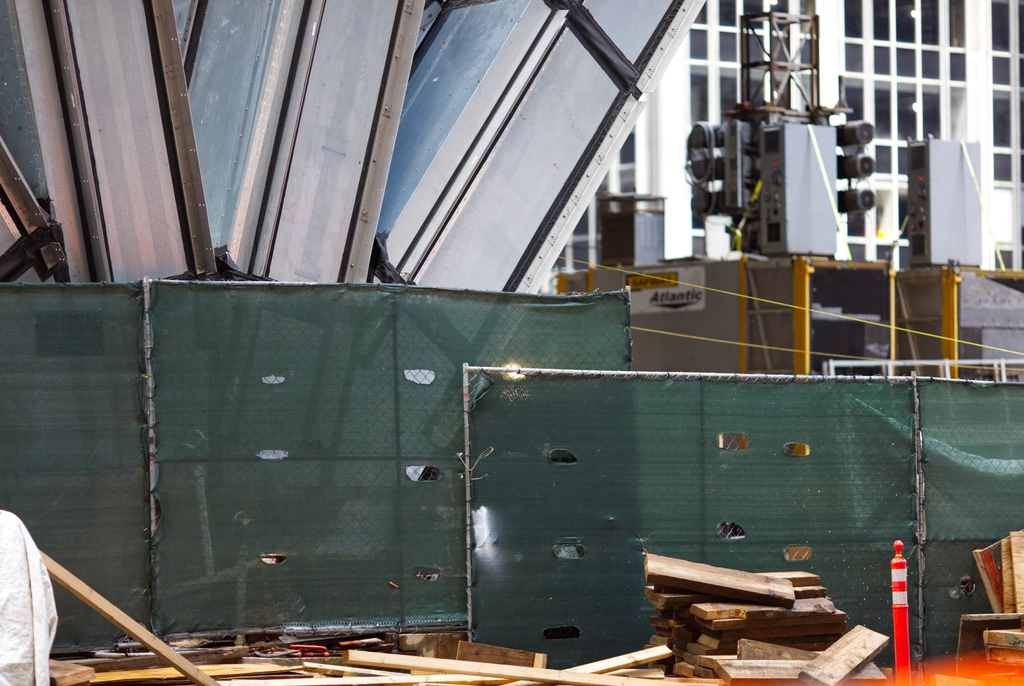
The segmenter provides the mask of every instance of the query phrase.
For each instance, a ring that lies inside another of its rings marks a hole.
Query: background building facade
[[[887,260],[897,245],[896,264],[907,266],[906,241],[899,238],[907,197],[907,140],[933,136],[943,139],[973,141],[981,144],[982,160],[977,179],[990,221],[982,228],[983,268],[1022,268],[1022,137],[1021,39],[1024,34],[1024,0],[717,0],[709,0],[655,94],[645,95],[650,102],[603,184],[607,192],[632,192],[665,196],[665,258],[712,254],[725,240],[719,225],[697,219],[690,214],[690,189],[685,176],[686,140],[693,123],[702,119],[717,123],[739,98],[739,16],[765,10],[819,14],[821,93],[824,106],[839,102],[839,76],[844,77],[846,102],[855,111],[850,119],[865,119],[875,124],[877,137],[869,149],[878,163],[872,183],[878,206],[860,218],[844,219],[849,255],[841,245],[837,259]],[[580,269],[598,260],[596,212],[592,209],[586,220],[578,225],[559,264],[566,270]]]

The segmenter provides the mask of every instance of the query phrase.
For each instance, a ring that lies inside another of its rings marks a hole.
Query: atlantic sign
[[[631,275],[626,278],[631,291],[631,313],[648,314],[687,311],[702,311],[705,307],[706,293],[703,287],[705,283],[705,267],[686,267],[664,272]]]

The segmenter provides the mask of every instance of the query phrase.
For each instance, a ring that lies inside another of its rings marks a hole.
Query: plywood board
[[[649,554],[644,558],[646,581],[671,587],[719,595],[729,598],[752,601],[767,605],[791,608],[795,603],[795,596],[792,584],[789,580],[670,558]]]
[[[1003,577],[1003,613],[1016,613],[1017,607],[1015,588],[1015,577],[1011,549],[1010,539],[1006,538],[1001,541],[1002,579]]]
[[[972,551],[982,581],[993,612],[1003,612],[1003,591],[1001,542],[997,541],[988,547]]]

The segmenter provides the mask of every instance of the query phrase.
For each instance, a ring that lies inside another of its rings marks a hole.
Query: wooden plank
[[[50,686],[78,686],[83,684],[87,684],[95,677],[96,673],[94,668],[68,661],[51,660],[49,662],[49,670]]]
[[[405,686],[422,683],[431,684],[456,684],[460,686],[497,686],[509,684],[507,680],[466,675],[450,674],[408,674],[395,672],[371,676],[347,676],[352,673],[344,671],[346,666],[311,663],[312,666],[303,669],[333,676],[331,678],[344,679],[349,686],[390,686],[394,685]],[[278,678],[273,683],[282,683],[289,678],[282,679]]]
[[[1003,613],[1015,613],[1017,609],[1014,572],[1010,540],[1007,538],[1001,541],[1001,554],[1003,582]]]
[[[1005,664],[1018,665],[1024,665],[1024,651],[1009,648],[997,647],[986,648],[987,661]]]
[[[862,625],[858,625],[803,668],[799,673],[798,678],[806,683],[834,686],[871,661],[882,651],[889,641],[888,637],[873,631]]]
[[[211,664],[193,666],[214,684],[213,678],[224,678],[293,672],[298,668],[287,666],[239,664]],[[96,684],[104,683],[109,684],[156,680],[164,680],[181,679],[182,675],[176,668],[155,668],[151,669],[111,671],[97,674],[91,683]]]
[[[823,624],[819,623],[810,625],[789,625],[743,628],[720,631],[707,628],[703,628],[703,635],[734,642],[742,638],[761,639],[792,638],[792,637],[837,635],[845,633],[846,627],[845,619],[839,622]],[[782,641],[787,644],[793,641]]]
[[[648,601],[657,609],[681,609],[685,610],[695,603],[706,602],[713,602],[719,597],[705,594],[668,593],[656,591],[654,586],[649,585],[645,587],[645,594]]]
[[[1002,557],[1001,550],[1001,541],[997,541],[988,547],[972,551],[981,578],[991,607],[993,612],[998,613],[1003,611]]]
[[[846,615],[842,612],[827,614],[820,614],[815,616],[768,619],[732,619],[698,620],[698,624],[703,628],[710,629],[714,631],[725,631],[747,629],[761,629],[770,628],[843,625],[845,629]]]
[[[747,639],[740,639],[738,643],[737,654],[738,659],[747,660],[802,660],[809,662],[816,658],[819,653],[786,646],[768,643]]]
[[[816,586],[820,585],[821,580],[819,575],[801,571],[784,571],[782,572],[763,572],[764,575],[787,580],[795,587],[803,587]]]
[[[715,671],[727,685],[738,681],[795,681],[802,678],[803,671],[808,664],[801,660],[781,661],[759,660],[735,660],[720,663]],[[851,677],[859,682],[876,682],[882,684],[886,684],[886,676],[873,664],[869,662],[861,668],[855,671]]]
[[[464,641],[459,641],[455,660],[508,665],[542,668],[546,667],[547,658],[546,654]]]
[[[706,678],[718,678],[716,672],[712,669],[710,669],[694,665],[693,669],[695,677]]]
[[[1024,597],[1024,531],[1018,531],[1016,532],[1010,532],[1009,538],[1010,542],[1010,549],[1012,564],[1012,575],[1014,580],[1013,584],[1016,597],[1017,589],[1021,589],[1020,594]],[[1015,596],[1015,601],[1016,605],[1015,610],[1021,609],[1021,602],[1017,601]]]
[[[665,673],[663,669],[649,668],[630,668],[610,672],[610,674],[618,676],[625,676],[633,678],[650,679],[665,679]]]
[[[644,686],[644,680],[600,674],[593,674],[563,670],[555,670],[451,660],[353,650],[344,652],[345,663],[365,666],[417,670],[428,672],[462,674],[534,681],[545,683],[568,684],[575,686]]]
[[[47,570],[52,578],[89,606],[162,659],[181,674],[199,686],[217,686],[216,681],[177,653],[170,647],[117,607],[48,556],[41,552]]]
[[[669,636],[665,636],[657,634],[655,634],[650,637],[649,642],[650,645],[663,646],[669,646],[672,642],[673,639]]]
[[[673,673],[680,676],[689,677],[694,676],[694,665],[684,662],[676,662],[673,666]]]
[[[794,592],[797,599],[822,598],[827,597],[827,589],[823,586],[794,587]]]
[[[651,625],[660,628],[665,628],[670,629],[684,624],[684,619],[672,619],[656,616],[651,616],[649,621]]]
[[[958,657],[963,658],[967,657],[973,653],[980,653],[984,651],[984,632],[988,630],[1002,630],[1017,629],[1024,620],[1024,613],[1000,613],[998,614],[973,614],[961,616],[958,647]]]
[[[690,609],[691,614],[697,618],[709,620],[730,619],[773,619],[778,618],[785,619],[799,617],[811,617],[826,614],[840,614],[831,600],[815,598],[813,599],[796,600],[792,608],[782,608],[775,606],[769,606],[740,603],[696,603]]]
[[[650,663],[672,657],[672,651],[666,647],[656,647],[640,651],[636,651],[594,662],[570,668],[566,671],[586,673],[604,673]]]
[[[692,664],[696,666],[712,669],[715,668],[719,661],[724,660],[734,660],[738,659],[738,655],[702,655],[700,656],[693,656]]]
[[[795,602],[793,586],[789,580],[670,558],[649,554],[643,559],[647,582],[742,600],[748,600],[763,604],[791,608]]]
[[[143,669],[162,666],[166,662],[154,655],[136,657],[130,656],[119,658],[91,658],[75,660],[80,664],[90,666],[97,672],[121,670]],[[249,649],[245,646],[220,649],[177,651],[179,655],[193,663],[200,662],[224,662],[235,661],[248,655]]]
[[[1024,630],[985,630],[983,636],[984,643],[986,647],[1003,647],[1024,650]]]

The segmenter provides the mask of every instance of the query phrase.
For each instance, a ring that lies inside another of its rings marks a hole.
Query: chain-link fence
[[[647,619],[654,612],[644,598],[642,562],[645,551],[751,571],[799,569],[819,574],[836,606],[847,613],[849,625],[863,624],[889,635],[892,631],[889,563],[895,538],[908,543],[912,644],[917,657],[955,653],[960,614],[991,611],[970,552],[1024,526],[1024,458],[1019,451],[1024,388],[912,379],[777,377],[514,370],[475,370],[466,381],[474,396],[468,416],[472,453],[495,449],[478,467],[474,496],[474,620],[477,638],[549,653],[553,664],[566,665],[603,657],[626,645],[640,645],[654,632]],[[923,448],[914,438],[918,426],[923,430]]]

